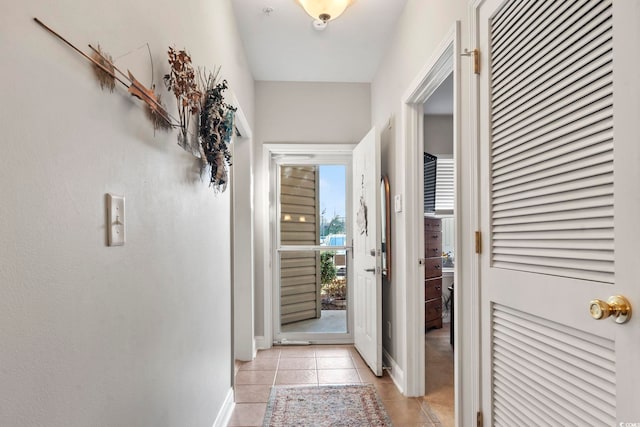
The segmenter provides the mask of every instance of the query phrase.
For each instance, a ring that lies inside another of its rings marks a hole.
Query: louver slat
[[[511,56],[510,60],[503,62],[495,61],[495,80],[492,80],[492,86],[499,97],[505,96],[505,92],[533,80],[541,80],[536,76],[543,75],[554,76],[549,71],[554,69],[561,70],[571,65],[589,51],[597,47],[604,41],[603,34],[611,31],[597,27],[609,18],[601,13],[607,10],[605,5],[605,9],[593,10],[579,20],[571,19],[559,19],[556,26],[547,27],[556,31],[546,33],[544,39],[532,40],[530,44],[517,46],[510,52]],[[509,74],[512,70],[523,70],[523,73]]]
[[[612,11],[611,0],[594,1],[581,0],[572,2],[508,2],[491,21],[490,83],[491,119],[491,262],[493,267],[612,283],[614,274],[613,229],[613,176]],[[512,409],[501,413],[504,419],[519,419],[520,414]],[[516,387],[505,381],[501,387]]]
[[[550,420],[559,425],[613,425],[615,421],[615,357],[614,342],[498,304],[494,304],[492,310],[492,329],[493,407],[495,425],[548,425]],[[584,371],[591,373],[588,380],[584,379]]]

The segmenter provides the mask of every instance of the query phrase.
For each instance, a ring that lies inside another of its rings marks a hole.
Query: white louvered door
[[[500,426],[569,425],[609,426],[640,422],[640,205],[640,71],[637,46],[640,41],[640,2],[629,0],[544,0],[485,0],[477,10],[481,58],[480,92],[481,218],[484,250],[481,256],[482,352],[482,396],[485,424]],[[625,295],[639,312],[626,324],[616,324],[612,319],[592,320],[589,311],[590,299],[606,299],[611,295]]]

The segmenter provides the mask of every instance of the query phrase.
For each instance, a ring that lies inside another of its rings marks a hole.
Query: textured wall
[[[87,43],[101,44],[124,70],[131,69],[143,83],[149,84],[151,72],[146,49],[135,50],[148,41],[153,54],[156,84],[162,87],[161,76],[167,71],[166,46],[188,47],[195,63],[210,68],[219,64],[251,122],[253,114],[253,83],[236,30],[230,1],[185,0],[177,3],[140,0],[97,2],[26,0],[4,4],[0,25],[0,54],[3,64],[0,82],[0,115],[2,123],[0,244],[0,426],[212,426],[231,385],[230,234],[230,191],[216,196],[198,176],[193,159],[176,146],[176,134],[154,133],[140,105],[120,87],[112,94],[100,90],[86,61],[31,21],[36,15],[85,51]],[[126,195],[127,244],[121,248],[105,246],[105,195],[108,191]],[[173,100],[165,92],[164,99],[175,115]]]

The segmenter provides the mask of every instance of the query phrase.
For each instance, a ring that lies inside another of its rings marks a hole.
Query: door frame
[[[255,257],[254,238],[254,208],[253,199],[254,195],[253,174],[253,148],[252,131],[248,121],[235,96],[231,95],[230,104],[236,106],[237,110],[234,115],[236,132],[233,137],[232,151],[234,162],[230,169],[231,179],[231,217],[230,221],[231,231],[231,249],[232,316],[232,360],[251,361],[257,353],[254,330],[254,261]],[[245,255],[249,253],[249,263]],[[251,265],[248,272],[246,265]]]
[[[462,152],[461,48],[461,23],[457,20],[433,55],[414,79],[402,98],[402,118],[405,148],[406,225],[405,235],[406,251],[405,266],[408,284],[424,282],[424,270],[418,263],[424,252],[424,228],[422,211],[423,185],[417,178],[423,168],[421,162],[424,143],[423,104],[449,74],[453,71],[454,89],[454,133],[455,185],[454,215],[456,223],[456,267],[454,273],[455,292],[453,297],[455,306],[454,319],[456,330],[454,341],[456,351],[454,363],[455,415],[458,425],[463,425],[465,420],[470,420],[480,406],[479,341],[479,257],[473,253],[471,230],[477,230],[479,218],[478,203],[478,190],[474,184],[477,180],[477,148],[470,140]],[[405,286],[406,330],[404,362],[406,368],[405,395],[410,396],[423,396],[425,391],[424,302],[424,286]],[[462,154],[469,159],[470,171],[462,171]],[[460,188],[467,187],[464,201]],[[470,135],[474,135],[473,124],[469,124]],[[469,72],[471,87],[475,76]],[[461,390],[464,378],[465,391]],[[474,115],[473,104],[469,104]],[[464,310],[464,320],[461,315]]]
[[[402,113],[406,145],[405,156],[406,172],[405,176],[406,202],[406,256],[405,260],[406,278],[406,332],[405,355],[406,377],[405,392],[407,396],[423,396],[425,392],[424,301],[424,286],[409,286],[408,284],[424,283],[424,269],[418,262],[424,255],[424,237],[423,204],[423,184],[417,180],[423,170],[424,132],[424,119],[423,104],[453,71],[454,89],[454,157],[456,161],[456,181],[457,181],[459,157],[459,134],[458,130],[459,104],[455,98],[459,96],[459,74],[456,69],[455,58],[459,48],[460,23],[456,22],[433,55],[421,70],[411,84],[402,99]],[[457,225],[459,220],[458,197],[457,191],[454,203],[454,211]],[[460,310],[455,310],[455,324],[459,325],[457,318]],[[456,233],[456,248],[459,244],[459,233]],[[454,363],[456,372],[458,368],[458,363]],[[454,273],[454,284],[458,280]]]
[[[356,144],[342,144],[268,143],[263,145],[263,167],[266,177],[263,191],[268,195],[265,199],[265,211],[268,216],[268,222],[265,227],[264,252],[264,301],[263,310],[264,340],[262,348],[268,348],[272,346],[277,332],[274,326],[279,319],[279,311],[276,306],[277,300],[274,289],[277,259],[273,257],[275,250],[277,231],[277,187],[278,177],[274,170],[274,166],[277,162],[277,157],[292,156],[300,156],[301,164],[309,161],[302,158],[314,156],[323,161],[332,158],[344,158],[344,156],[350,156]],[[348,321],[347,328],[350,335],[343,338],[326,340],[319,334],[320,342],[349,344],[353,342],[352,329],[353,331],[352,318],[348,315]],[[351,164],[349,163],[347,170],[347,193],[350,193],[350,182]],[[347,210],[350,210],[350,199],[347,195]],[[350,273],[348,272],[347,280],[350,280]],[[349,305],[352,299],[348,295]],[[292,337],[293,341],[298,337]]]

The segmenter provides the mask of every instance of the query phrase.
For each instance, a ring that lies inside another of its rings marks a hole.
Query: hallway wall
[[[216,195],[199,176],[195,160],[176,145],[176,131],[155,133],[140,104],[119,85],[113,93],[101,91],[86,60],[33,22],[35,15],[86,52],[88,43],[101,45],[124,71],[130,69],[143,84],[150,84],[151,69],[145,43],[150,43],[156,83],[170,112],[175,115],[175,99],[163,90],[162,75],[167,72],[166,46],[187,47],[195,64],[211,69],[219,64],[251,124],[253,122],[253,82],[235,24],[230,0],[163,2],[149,0],[77,1],[4,1],[0,22],[0,55],[3,59],[0,110],[2,123],[0,247],[0,426],[212,426],[231,388],[230,233],[230,191]],[[127,243],[122,247],[106,247],[106,192],[126,195]]]
[[[264,309],[265,263],[264,242],[267,237],[269,212],[265,205],[268,201],[268,192],[267,171],[263,171],[263,144],[270,143],[356,143],[367,133],[371,126],[371,108],[370,87],[369,83],[309,83],[257,81],[255,85],[255,109],[261,113],[256,117],[254,137],[255,195],[255,267],[256,275],[255,280],[256,336],[264,338]]]

